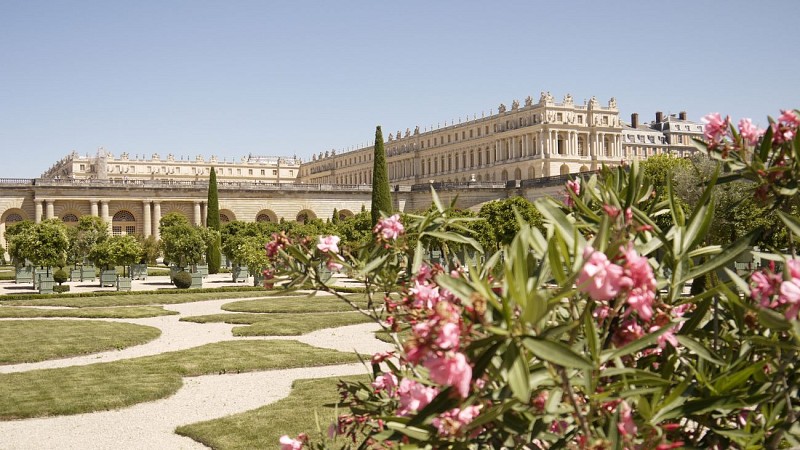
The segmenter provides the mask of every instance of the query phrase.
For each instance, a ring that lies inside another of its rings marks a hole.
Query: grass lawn
[[[296,296],[294,297],[277,297],[235,302],[229,303],[222,306],[223,310],[235,312],[262,313],[306,313],[329,312],[338,312],[353,311],[352,307],[342,300],[332,296],[313,297],[303,296]],[[367,297],[364,295],[357,295],[347,297],[362,307],[366,307],[366,301]]]
[[[232,450],[258,448],[277,448],[279,437],[285,434],[293,437],[303,431],[316,440],[319,435],[315,415],[315,410],[319,419],[319,427],[322,433],[326,433],[328,425],[334,421],[336,415],[347,411],[345,407],[336,408],[339,398],[337,384],[339,379],[368,382],[367,375],[355,377],[342,377],[308,380],[298,380],[294,382],[291,394],[286,398],[266,406],[253,410],[223,418],[178,427],[176,433],[190,438],[212,448],[222,450]]]
[[[190,292],[175,294],[173,289],[161,295],[158,291],[144,292],[140,294],[112,295],[107,295],[92,297],[82,297],[30,299],[4,300],[0,297],[0,304],[11,306],[56,306],[77,307],[81,308],[88,307],[128,306],[147,305],[175,304],[209,300],[224,299],[253,298],[264,297],[275,294],[265,290],[237,292]]]
[[[159,329],[147,326],[124,323],[117,323],[97,321],[24,320],[0,321],[0,364],[9,364],[40,361],[127,347],[147,342],[157,337],[162,333]]]
[[[234,313],[184,317],[179,320],[183,321],[201,323],[221,322],[233,324],[251,325],[244,327],[234,327],[232,331],[234,336],[295,336],[326,328],[337,327],[362,323],[371,322],[371,319],[358,312],[346,312],[344,313],[286,314]]]
[[[190,349],[121,361],[0,375],[0,420],[5,420],[54,415],[65,415],[118,408],[166,397],[176,392],[182,384],[182,377],[198,375],[351,363],[359,361],[356,354],[316,348],[294,341],[232,341],[209,344]]]
[[[95,307],[64,309],[46,309],[19,307],[12,307],[0,306],[0,318],[30,318],[53,317],[96,318],[142,318],[178,314],[177,312],[166,310],[159,306],[110,307],[105,308],[101,307]]]

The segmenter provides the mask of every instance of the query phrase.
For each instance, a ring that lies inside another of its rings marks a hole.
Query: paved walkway
[[[0,449],[137,449],[148,448],[171,449],[199,449],[205,446],[173,433],[177,426],[220,417],[253,409],[288,396],[293,380],[365,373],[364,367],[359,364],[267,371],[241,374],[209,375],[183,379],[184,386],[172,397],[116,410],[73,415],[0,422]],[[125,322],[153,326],[163,330],[160,337],[148,343],[120,350],[36,363],[0,366],[0,373],[21,372],[30,370],[105,362],[163,353],[221,341],[249,339],[294,339],[314,346],[348,352],[356,350],[367,354],[388,350],[391,346],[374,338],[374,331],[380,328],[375,324],[364,324],[321,330],[297,337],[234,337],[231,332],[232,324],[179,322],[180,317],[223,312],[220,308],[223,304],[243,299],[228,299],[169,305],[165,305],[166,309],[177,311],[178,315],[138,319],[80,319]]]

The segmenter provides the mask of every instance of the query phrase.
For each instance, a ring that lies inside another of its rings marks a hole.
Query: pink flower
[[[419,281],[415,281],[415,287],[410,289],[409,291],[414,297],[414,302],[411,304],[416,308],[423,308],[432,309],[438,303],[441,298],[438,286],[430,285],[426,283],[420,283]]]
[[[319,242],[316,247],[322,252],[330,252],[335,254],[339,252],[338,244],[340,241],[340,237],[333,235],[328,236],[319,236]]]
[[[437,337],[435,341],[436,346],[443,350],[453,350],[458,349],[461,335],[461,330],[459,325],[455,323],[445,323],[440,329]]]
[[[404,231],[404,227],[400,220],[399,214],[395,214],[389,217],[379,220],[374,228],[373,232],[381,236],[385,240],[396,240]]]
[[[581,190],[579,180],[567,180],[566,185],[568,192],[571,191],[577,196],[580,195]],[[570,207],[574,206],[574,202],[571,195],[568,193],[564,201],[567,206]]]
[[[678,342],[675,333],[675,326],[670,326],[670,329],[661,335],[657,338],[658,346],[661,350],[665,348],[667,343],[671,344],[673,348],[677,348],[679,343]],[[658,325],[650,327],[649,332],[653,333],[659,330],[660,328]]]
[[[740,119],[739,126],[739,130],[740,134],[745,141],[751,145],[755,145],[763,134],[765,131],[760,129],[752,123],[752,120],[748,118]]]
[[[751,297],[763,307],[767,308],[772,307],[771,302],[772,296],[779,290],[782,279],[779,275],[772,273],[768,273],[765,271],[756,271],[751,276]]]
[[[719,113],[712,113],[705,116],[701,119],[705,124],[704,135],[706,139],[712,143],[719,143],[727,133],[730,119],[727,116],[724,121]]]
[[[426,360],[424,364],[429,370],[431,380],[441,385],[454,387],[462,398],[466,398],[469,393],[470,384],[472,376],[472,368],[467,361],[465,356],[461,353],[455,353],[442,356],[438,356]]]
[[[291,438],[287,435],[283,435],[279,440],[280,444],[280,450],[301,450],[303,446],[303,442],[300,440]]]
[[[620,348],[640,338],[644,335],[644,330],[633,318],[627,318],[622,323],[613,336],[612,341],[616,347]]]
[[[458,435],[464,426],[472,422],[479,414],[481,406],[472,405],[463,409],[455,408],[445,412],[433,419],[432,423],[437,429],[441,436],[453,436]]]
[[[335,272],[339,272],[343,267],[343,265],[333,260],[328,260],[330,261],[327,261],[326,265],[328,269]]]
[[[431,402],[438,394],[438,389],[433,387],[429,387],[415,381],[405,378],[400,382],[398,390],[399,398],[399,402],[398,415],[405,416],[419,411]]]
[[[377,393],[378,392],[384,390],[390,396],[394,396],[398,385],[398,381],[396,376],[391,373],[385,373],[375,378],[375,379],[371,384]]]
[[[790,276],[793,278],[800,278],[800,260],[794,259],[790,259],[786,261],[787,268],[789,269]]]
[[[430,266],[426,264],[422,264],[419,269],[419,272],[416,277],[416,281],[422,283],[431,279],[432,275],[432,270]]]
[[[785,312],[785,315],[788,320],[796,319],[799,311],[800,311],[800,279],[795,278],[785,281],[781,284],[780,289],[779,302],[790,305]]]
[[[587,246],[584,252],[584,258],[586,261],[583,266],[577,280],[578,289],[583,292],[588,293],[591,298],[598,301],[605,301],[610,300],[617,296],[621,287],[620,283],[623,273],[623,268],[610,262],[604,253],[596,251],[591,247]]]
[[[625,256],[624,275],[625,275],[622,285],[630,289],[626,300],[631,309],[636,311],[641,318],[646,321],[650,320],[653,314],[652,304],[655,300],[655,291],[657,284],[651,267],[647,257],[639,256],[631,244],[626,248],[622,248],[621,250]]]
[[[635,436],[638,430],[636,425],[634,421],[633,422],[632,410],[627,402],[623,401],[620,405],[620,417],[619,421],[617,425],[619,433],[626,437]]]
[[[778,120],[785,125],[790,126],[796,127],[800,126],[800,119],[794,110],[781,110],[781,115]]]

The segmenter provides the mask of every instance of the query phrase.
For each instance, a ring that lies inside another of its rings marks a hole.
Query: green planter
[[[43,268],[35,268],[34,271],[33,280],[34,288],[38,288],[39,278],[40,280],[40,275],[44,275],[45,277],[49,273],[50,277],[52,277],[52,270],[48,270],[47,268],[41,269]]]
[[[145,280],[147,279],[147,264],[132,264],[130,267],[130,279]]]
[[[201,274],[202,277],[207,277],[209,274],[209,267],[206,263],[205,265],[196,265],[196,271]]]
[[[173,284],[174,284],[174,278],[175,274],[183,270],[183,269],[173,265],[174,266],[170,266],[170,283]]]
[[[15,284],[29,283],[33,283],[34,268],[31,266],[25,266],[16,268],[15,279]]]
[[[231,271],[232,277],[233,282],[242,282],[247,283],[249,275],[249,271],[247,266],[234,266]]]
[[[203,274],[199,272],[192,272],[191,274],[192,280],[191,284],[190,289],[197,288],[202,288],[203,286]]]
[[[51,273],[49,276],[43,273],[38,276],[38,289],[40,294],[52,294],[55,283]]]
[[[116,270],[102,270],[100,277],[100,281],[101,287],[112,287],[116,286],[117,280],[117,275]]]
[[[77,281],[82,281],[82,270],[79,268],[74,268],[70,270],[70,281],[76,282]]]
[[[90,265],[86,265],[81,268],[81,281],[85,282],[89,281],[94,282],[96,277],[97,277],[96,272],[96,268]]]
[[[323,262],[318,267],[318,271],[320,279],[323,283],[327,283],[330,279],[332,277],[332,273]]]
[[[118,276],[116,280],[116,285],[117,291],[131,291],[131,280],[133,280],[129,277],[124,277]]]

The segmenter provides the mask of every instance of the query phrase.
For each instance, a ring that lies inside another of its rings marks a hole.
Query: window
[[[237,175],[241,175],[242,173],[241,174],[241,169],[237,169]]]
[[[175,169],[175,173],[178,174],[180,174],[180,167],[176,167]]]
[[[232,175],[232,169],[230,168],[228,168],[228,175]]]
[[[289,170],[289,175],[292,176],[294,175],[294,170]]]
[[[604,125],[608,125],[609,122],[608,117],[609,116],[603,116],[602,118],[602,122]]]
[[[263,177],[265,174],[265,169],[261,169],[260,173]]]
[[[480,137],[481,135],[481,129],[482,128],[478,127],[477,132],[477,136]]]
[[[79,169],[81,171],[85,171],[85,166],[84,164],[80,164]]]
[[[561,112],[557,113],[557,120],[558,122],[562,122],[563,120],[563,113],[559,113]]]
[[[577,117],[577,121],[579,124],[583,124],[583,117],[582,115],[578,115]]]
[[[248,175],[253,175],[253,169],[248,169]]]

